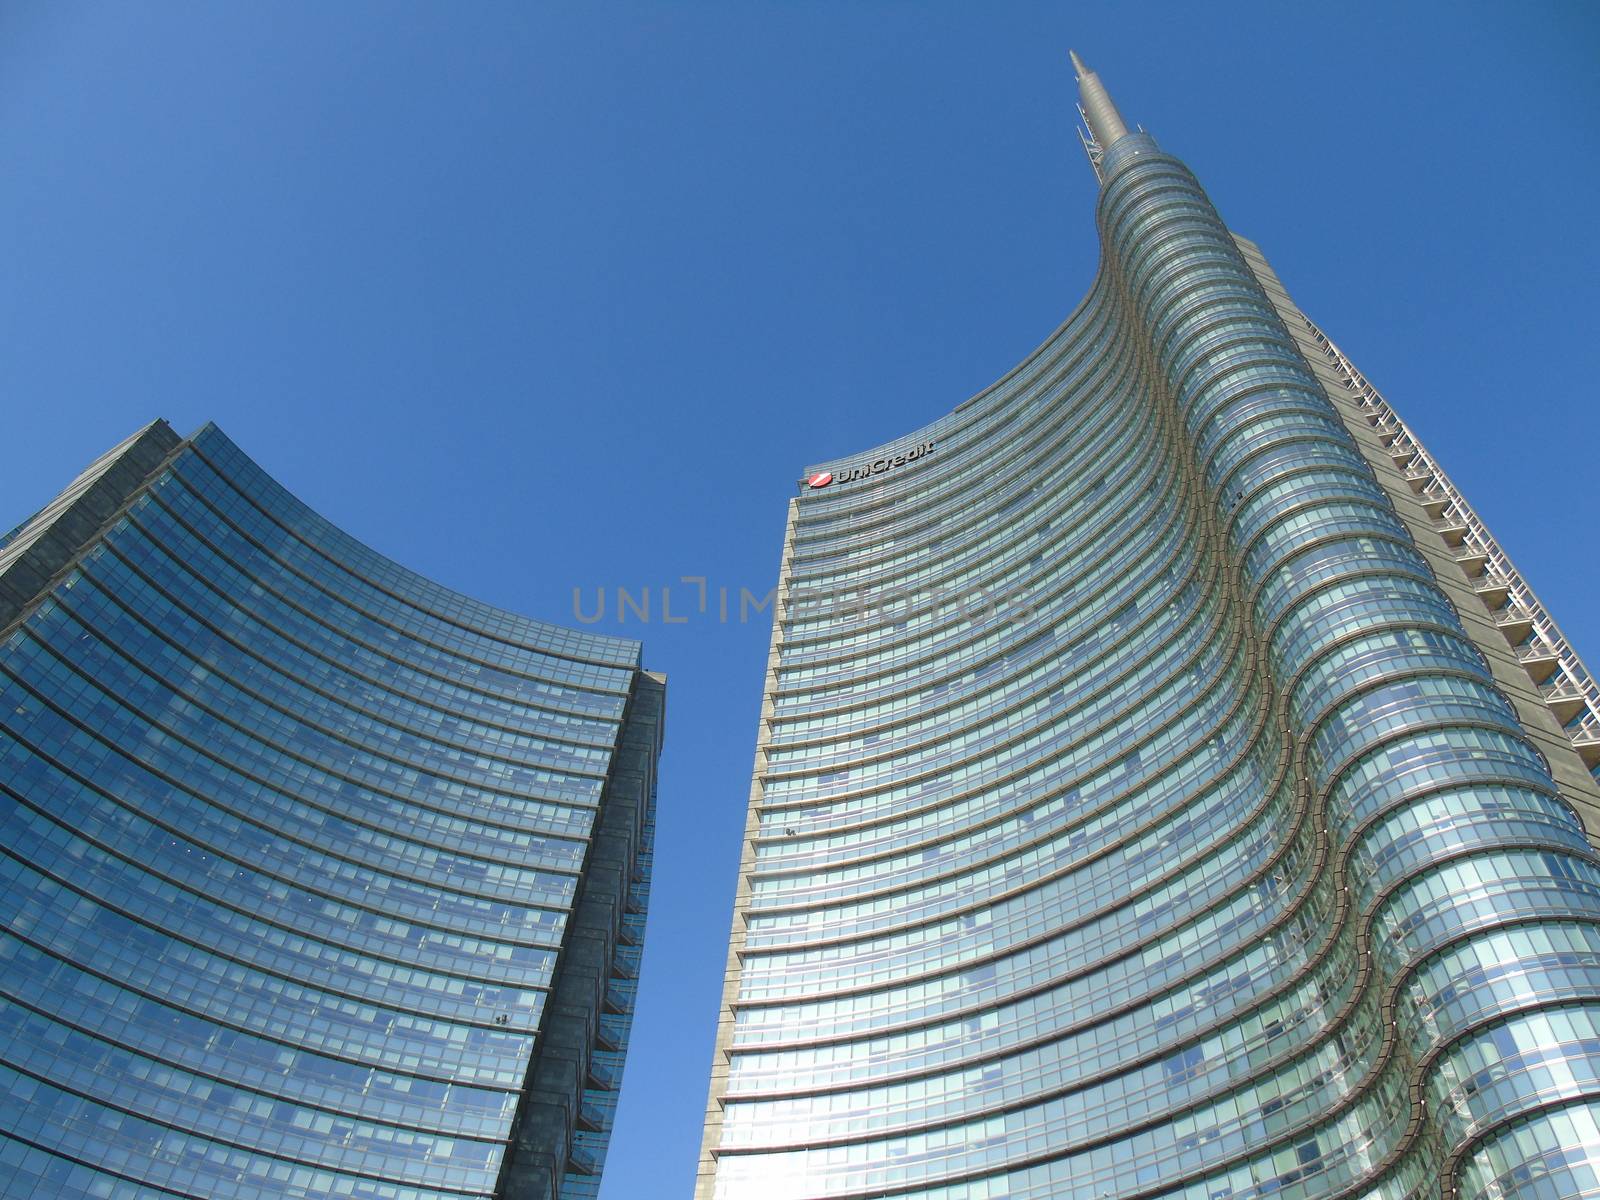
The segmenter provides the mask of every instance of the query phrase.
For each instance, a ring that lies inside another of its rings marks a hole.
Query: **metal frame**
[[[1077,129],[1078,136],[1098,181],[1103,182],[1102,162],[1104,157],[1105,150],[1095,138],[1086,112],[1080,102],[1076,107],[1082,123]]]

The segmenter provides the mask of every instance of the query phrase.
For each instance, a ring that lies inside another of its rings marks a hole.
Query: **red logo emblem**
[[[832,473],[824,471],[813,475],[808,481],[810,487],[815,489],[824,487],[831,483],[833,479]]]

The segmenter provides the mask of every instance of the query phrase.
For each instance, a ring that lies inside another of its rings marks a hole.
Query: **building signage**
[[[806,481],[812,489],[825,487],[835,481],[843,483],[879,475],[917,460],[934,450],[934,442],[927,441],[909,450],[886,456],[844,470],[836,475],[825,471],[813,475]]]

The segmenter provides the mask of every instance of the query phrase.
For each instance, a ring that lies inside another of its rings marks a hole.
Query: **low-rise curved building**
[[[1594,847],[1600,693],[1529,588],[1410,431],[1294,306],[1253,245],[1232,236],[1189,169],[1123,121],[1096,77],[1079,63],[1089,153],[1100,180],[1101,267],[1087,298],[1051,338],[1004,379],[933,424],[866,454],[809,468],[790,512],[698,1192],[702,1200],[1044,1200],[1048,1198],[1549,1197],[1600,1194],[1600,870]]]
[[[631,1017],[648,887],[664,683],[640,669],[638,644],[527,620],[444,589],[368,549],[295,500],[212,426],[185,440],[159,421],[103,457],[50,506],[0,541],[0,1197],[139,1200],[363,1197],[378,1200],[536,1199],[595,1196]]]

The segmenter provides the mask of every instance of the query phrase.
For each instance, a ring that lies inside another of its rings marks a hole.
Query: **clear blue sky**
[[[209,418],[323,514],[410,566],[493,603],[570,624],[574,586],[659,590],[686,574],[762,594],[774,581],[787,497],[801,467],[917,428],[1004,373],[1072,310],[1094,271],[1093,182],[1072,129],[1070,44],[1101,72],[1125,111],[1195,169],[1235,229],[1259,241],[1296,298],[1394,402],[1477,505],[1592,664],[1600,667],[1595,521],[1600,237],[1600,8],[1587,3],[929,4],[69,4],[0,3],[0,395],[5,413],[0,528],[32,512],[100,451],[155,415],[188,433]],[[688,1195],[697,1151],[768,631],[736,620],[603,627],[645,637],[648,664],[671,675],[659,853],[642,996],[604,1200]]]

